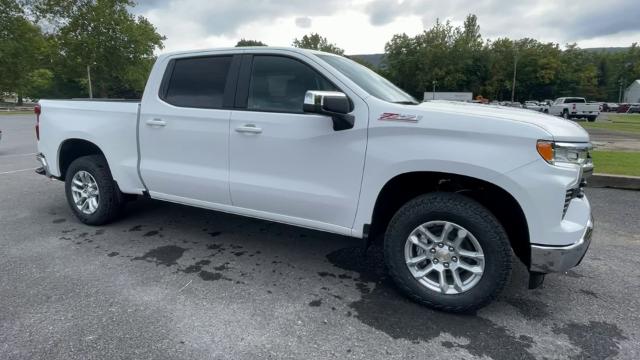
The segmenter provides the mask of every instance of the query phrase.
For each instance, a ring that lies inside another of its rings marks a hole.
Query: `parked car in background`
[[[541,109],[542,112],[547,113],[549,112],[549,107],[550,109],[551,104],[553,104],[553,100],[549,99],[545,99],[544,101],[540,103]]]
[[[598,105],[599,109],[599,112],[603,112],[604,104],[603,102],[589,101],[588,104],[594,104]]]
[[[627,103],[620,103],[616,112],[619,113],[627,113],[627,112],[631,106],[631,104]]]
[[[603,106],[603,112],[615,112],[618,110],[619,106],[617,103],[604,103]]]
[[[101,226],[117,218],[126,200],[136,195],[310,228],[363,239],[368,244],[380,242],[391,278],[409,298],[435,309],[466,313],[492,302],[508,281],[514,251],[530,270],[530,288],[538,287],[545,273],[564,272],[580,263],[589,246],[593,227],[590,204],[583,189],[592,170],[590,135],[579,126],[533,112],[452,101],[432,101],[421,103],[373,71],[343,56],[301,49],[259,47],[253,48],[186,51],[159,55],[151,71],[141,101],[41,100],[35,110],[39,173],[64,182],[68,205],[81,223]]]
[[[504,106],[516,108],[523,108],[522,104],[518,102],[514,102],[506,101],[501,104],[503,106]]]
[[[528,101],[525,101],[524,106],[524,108],[531,110],[538,111],[542,111],[542,107],[537,101],[533,101],[532,100]]]
[[[562,97],[555,100],[553,104],[549,107],[549,115],[561,116],[566,119],[585,118],[590,122],[595,121],[600,112],[600,105],[595,103],[587,103],[586,98],[574,97]]]
[[[627,113],[640,113],[640,104],[631,104],[631,105],[628,110]]]

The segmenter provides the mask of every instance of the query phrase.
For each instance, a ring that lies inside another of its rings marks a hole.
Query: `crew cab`
[[[553,104],[550,105],[548,113],[551,115],[561,116],[566,119],[581,118],[585,118],[590,122],[595,121],[600,112],[600,105],[597,103],[587,103],[586,98],[574,97],[562,97],[555,100]]]
[[[514,252],[530,271],[530,287],[537,287],[547,273],[565,271],[579,264],[589,247],[593,225],[590,204],[582,189],[592,169],[589,136],[579,125],[540,113],[475,104],[438,101],[420,103],[376,73],[347,58],[331,54],[300,49],[259,47],[179,52],[160,55],[152,69],[141,101],[41,100],[36,108],[39,168],[36,172],[64,181],[68,205],[82,223],[99,226],[116,220],[128,198],[140,196],[289,224],[364,239],[366,244],[381,243],[389,272],[400,290],[413,300],[434,308],[454,312],[473,311],[493,301],[508,281]]]

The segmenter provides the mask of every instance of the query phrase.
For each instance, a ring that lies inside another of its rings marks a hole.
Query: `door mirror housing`
[[[343,92],[310,90],[306,92],[304,100],[303,109],[306,112],[331,116],[333,121],[333,129],[336,131],[344,130],[353,128],[355,120],[354,116],[349,114],[353,109],[353,105],[347,96]]]

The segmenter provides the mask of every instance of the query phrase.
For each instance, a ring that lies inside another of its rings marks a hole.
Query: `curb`
[[[605,174],[593,174],[588,180],[588,187],[599,188],[610,188],[630,190],[640,190],[640,177],[619,175]]]

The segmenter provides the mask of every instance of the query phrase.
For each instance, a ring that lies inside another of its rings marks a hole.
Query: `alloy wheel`
[[[79,171],[73,176],[71,189],[74,203],[77,209],[83,213],[89,215],[94,213],[97,211],[99,204],[99,190],[98,185],[94,177],[86,171],[82,170]]]
[[[482,248],[474,235],[461,226],[450,221],[430,221],[419,226],[412,231],[405,242],[405,260],[408,268],[416,280],[423,286],[433,291],[444,294],[460,294],[468,291],[478,284],[483,275],[485,262]]]

